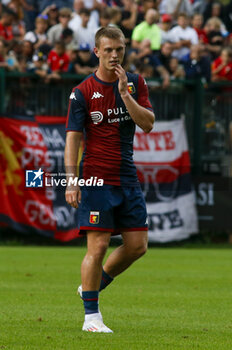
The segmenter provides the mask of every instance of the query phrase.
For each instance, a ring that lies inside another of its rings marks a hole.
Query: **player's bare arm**
[[[149,133],[152,130],[154,121],[155,121],[155,116],[153,112],[139,105],[129,93],[128,90],[127,86],[128,80],[125,72],[121,65],[118,64],[115,68],[115,73],[118,77],[119,78],[119,82],[118,86],[119,92],[131,117],[134,121],[145,133]]]
[[[67,184],[70,177],[75,177],[76,175],[77,162],[79,149],[82,137],[82,133],[80,132],[73,131],[69,131],[66,136],[66,142],[64,158],[66,170],[67,178]],[[72,207],[77,208],[78,208],[78,203],[80,203],[81,199],[81,192],[79,186],[72,187],[68,186],[67,186],[65,196],[67,203],[71,205]]]

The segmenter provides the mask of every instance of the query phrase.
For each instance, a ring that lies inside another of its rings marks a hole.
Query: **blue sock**
[[[100,291],[106,288],[113,280],[113,278],[107,274],[104,270],[103,268],[102,271],[102,277],[100,286],[99,291]]]
[[[90,314],[97,313],[99,312],[98,305],[98,299],[99,291],[83,291],[82,293],[82,297],[84,305],[85,310],[85,314]]]

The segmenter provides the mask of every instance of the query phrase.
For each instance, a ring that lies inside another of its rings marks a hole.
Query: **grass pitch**
[[[144,257],[113,282],[100,296],[100,304],[106,325],[114,330],[114,334],[102,334],[86,333],[81,331],[83,320],[83,308],[81,300],[76,294],[76,289],[80,281],[80,264],[85,252],[85,248],[7,247],[0,247],[0,349],[11,350],[85,350],[89,349],[102,350],[186,350],[228,350],[232,349],[232,249],[162,248],[150,249]]]

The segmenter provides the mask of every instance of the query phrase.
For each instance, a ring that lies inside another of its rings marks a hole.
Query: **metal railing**
[[[203,171],[220,171],[220,164],[224,162],[225,158],[230,158],[232,153],[232,83],[212,84],[205,88],[201,80],[178,80],[172,81],[170,88],[163,90],[159,80],[148,80],[148,85],[150,92],[150,99],[154,109],[157,120],[170,120],[184,117],[185,119],[190,151],[194,173],[200,173]],[[85,76],[79,75],[63,74],[61,80],[47,84],[44,83],[37,75],[28,73],[24,74],[16,72],[8,72],[0,68],[0,114],[9,116],[14,115],[50,115],[63,116],[67,114],[68,99],[73,87],[82,81]]]

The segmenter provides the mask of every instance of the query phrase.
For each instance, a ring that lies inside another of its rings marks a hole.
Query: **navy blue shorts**
[[[110,232],[114,235],[127,231],[147,231],[147,214],[145,201],[140,186],[130,187],[124,187],[108,185],[105,185],[100,187],[82,187],[81,192],[81,203],[79,204],[78,215],[78,222],[81,234],[86,233],[86,231],[90,230]]]

